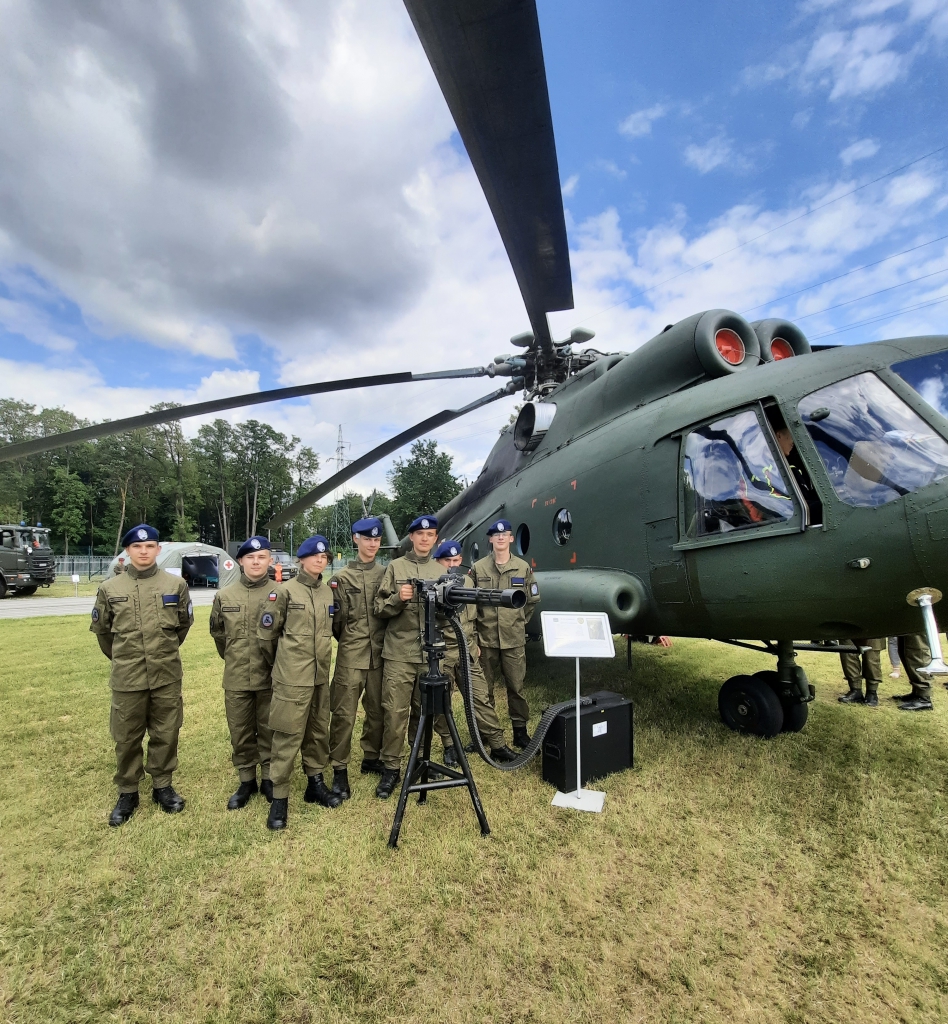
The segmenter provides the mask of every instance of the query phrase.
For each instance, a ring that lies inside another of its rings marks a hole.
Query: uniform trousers
[[[376,760],[380,757],[383,724],[382,711],[382,666],[366,669],[348,668],[337,664],[330,688],[330,700],[331,720],[329,744],[329,757],[334,768],[345,768],[350,760],[352,737],[360,696],[365,716],[361,739],[363,758],[367,760]]]
[[[841,653],[840,658],[844,675],[851,689],[862,690],[862,679],[866,678],[866,694],[876,694],[882,681],[881,652],[887,643],[885,637],[876,639],[856,639],[851,641],[855,646],[870,648],[861,654],[851,653]]]
[[[314,686],[293,686],[274,682],[269,721],[272,734],[270,777],[273,787],[274,798],[283,799],[288,798],[295,759],[298,752],[302,753],[303,770],[308,777],[323,773],[328,763],[328,741],[330,724],[329,687],[325,682]]]
[[[927,666],[931,661],[931,653],[925,634],[911,634],[898,637],[898,651],[912,688],[912,695],[921,699],[931,700],[932,694],[931,679],[919,674],[918,669]]]
[[[240,782],[255,781],[257,764],[261,765],[261,777],[267,780],[270,776],[270,765],[272,738],[269,720],[272,690],[268,688],[256,690],[236,690],[228,689],[224,691],[225,709],[232,747],[232,763],[238,771]]]
[[[495,707],[495,685],[500,681],[506,687],[509,716],[514,727],[526,727],[530,717],[529,706],[524,696],[524,683],[526,671],[525,646],[511,648],[498,648],[482,647],[480,660],[488,686],[488,700],[491,706]]]
[[[489,697],[489,689],[487,681],[479,662],[475,659],[469,659],[471,683],[471,697],[478,729],[484,741],[490,749],[498,749],[505,744],[504,733],[492,702]],[[444,662],[444,673],[460,687],[461,683],[461,669],[458,649],[449,650]]]
[[[178,767],[177,753],[179,732],[184,718],[181,680],[158,688],[130,691],[111,691],[110,733],[115,745],[117,768],[114,779],[120,794],[138,792],[139,785],[146,772],[152,776],[153,788],[160,789],[171,785],[172,774]],[[147,768],[144,764],[143,741],[147,731],[148,737]]]
[[[381,756],[384,767],[389,770],[399,770],[410,716],[412,700],[418,680],[427,670],[427,665],[387,660],[383,661],[382,695],[383,729]]]

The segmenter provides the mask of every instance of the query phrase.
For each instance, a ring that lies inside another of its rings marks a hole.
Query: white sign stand
[[[557,792],[552,801],[552,806],[599,813],[604,809],[605,792],[591,791],[582,789],[581,754],[581,706],[580,657],[614,658],[615,652],[610,624],[606,613],[576,613],[541,611],[541,619],[545,653],[551,657],[574,657],[576,667],[576,790],[571,793]]]
[[[78,597],[78,587],[80,580],[80,575],[75,573],[71,575],[71,580],[75,586],[75,596]]]

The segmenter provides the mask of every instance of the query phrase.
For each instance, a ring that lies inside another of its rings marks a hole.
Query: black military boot
[[[464,746],[465,753],[472,754],[477,753],[477,749],[475,743],[472,741]]]
[[[252,796],[256,795],[258,791],[258,787],[256,779],[240,783],[238,788],[228,800],[227,809],[232,810],[240,809],[246,806]]]
[[[513,731],[513,744],[521,749],[525,749],[529,743],[531,739],[525,726],[514,726]]]
[[[918,696],[914,696],[909,700],[899,705],[899,710],[906,711],[929,711],[933,710],[933,705],[931,699]]]
[[[400,780],[400,770],[383,769],[381,780],[376,789],[376,796],[381,799],[389,799]]]
[[[346,767],[334,768],[333,778],[332,792],[336,794],[344,801],[351,798],[351,791]]]
[[[382,775],[384,771],[384,765],[380,759],[376,758],[374,759],[363,759],[360,770],[362,774],[375,774]]]
[[[288,823],[288,798],[274,798],[271,803],[266,824],[267,828],[274,831],[282,830],[286,828]]]
[[[873,690],[871,691],[867,689],[864,701],[865,706],[875,708],[879,704],[877,692]]]
[[[119,827],[128,821],[132,816],[135,810],[139,805],[139,796],[138,792],[120,793],[117,802],[109,817],[109,825],[112,827]]]
[[[160,806],[164,812],[171,814],[178,813],[184,810],[186,800],[177,793],[171,785],[169,786],[153,789],[152,797],[154,802]]]
[[[304,794],[304,801],[308,803],[317,803],[328,808],[338,807],[342,802],[342,797],[326,787],[322,774],[309,776],[306,790]]]
[[[273,799],[273,785],[271,779],[262,779],[260,785],[260,791],[269,804]]]
[[[507,745],[503,745],[498,748],[491,748],[490,753],[492,759],[499,763],[507,763],[516,759],[519,755]]]
[[[915,699],[915,695],[914,691],[907,694],[897,695],[893,695],[890,699],[897,702],[902,703],[914,700]]]
[[[443,764],[448,767],[458,767],[459,763],[453,743],[444,748],[443,757]]]
[[[849,704],[865,703],[865,697],[860,689],[850,688],[847,693],[838,697],[838,702]]]

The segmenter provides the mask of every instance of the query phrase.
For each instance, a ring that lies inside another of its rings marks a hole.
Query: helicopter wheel
[[[755,735],[770,739],[780,733],[784,725],[784,711],[776,694],[768,684],[759,678],[746,675],[740,675],[731,678],[724,683],[719,693],[718,703],[722,720],[730,729]]]
[[[781,699],[778,695],[783,711],[784,718],[782,732],[800,732],[804,727],[808,719],[808,712],[809,704]],[[770,686],[776,694],[779,686],[779,679],[776,671],[768,670],[755,673],[753,678],[758,679]]]

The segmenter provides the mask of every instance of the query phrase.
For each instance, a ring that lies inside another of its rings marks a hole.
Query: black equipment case
[[[617,693],[602,691],[581,698],[580,730],[581,736],[582,784],[632,767],[634,750],[633,729],[633,707],[629,700]],[[556,716],[544,740],[542,766],[543,779],[565,793],[576,791],[576,711],[574,703]]]

